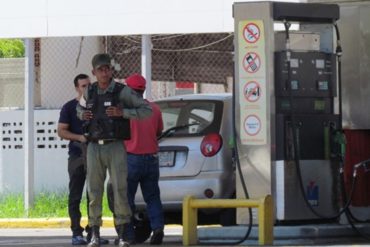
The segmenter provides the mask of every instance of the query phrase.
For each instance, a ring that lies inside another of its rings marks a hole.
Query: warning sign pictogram
[[[260,132],[261,128],[261,120],[255,115],[248,115],[245,120],[244,123],[244,129],[247,135],[254,136],[258,134]]]
[[[254,23],[249,23],[244,27],[243,32],[243,36],[246,42],[251,43],[255,43],[259,40],[260,36],[260,30],[258,26]]]
[[[251,102],[255,102],[260,98],[261,94],[261,88],[259,84],[255,81],[248,81],[244,87],[244,95],[247,101]]]
[[[248,52],[243,59],[243,67],[246,72],[250,73],[254,73],[258,71],[260,67],[261,63],[261,62],[260,58],[258,54],[254,52]]]

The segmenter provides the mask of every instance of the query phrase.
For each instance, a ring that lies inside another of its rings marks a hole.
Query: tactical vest
[[[117,106],[123,108],[119,100],[120,92],[125,86],[119,83],[115,83],[114,87],[113,92],[107,92],[104,94],[98,94],[98,86],[96,82],[89,86],[88,93],[88,99],[86,103],[86,108],[93,112],[93,119],[87,122],[85,128],[85,132],[89,141],[106,140],[125,140],[130,139],[130,121],[121,117],[108,117],[106,113],[106,109],[110,106]]]

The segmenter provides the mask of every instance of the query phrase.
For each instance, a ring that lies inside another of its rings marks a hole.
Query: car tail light
[[[200,146],[201,152],[204,156],[209,157],[216,155],[219,150],[221,149],[222,145],[222,138],[219,134],[215,133],[211,133],[211,134],[206,135],[203,139]]]

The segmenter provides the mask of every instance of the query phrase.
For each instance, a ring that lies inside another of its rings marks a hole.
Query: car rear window
[[[219,101],[205,100],[181,100],[177,101],[166,101],[156,102],[161,109],[165,131],[171,128],[176,128],[171,134],[171,136],[178,136],[201,135],[207,134],[213,132],[219,132],[222,113],[223,106],[223,102]]]

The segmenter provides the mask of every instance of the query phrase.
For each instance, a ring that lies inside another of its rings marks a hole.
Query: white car
[[[164,208],[166,221],[171,222],[171,217],[176,218],[176,213],[181,214],[183,198],[187,195],[192,195],[198,198],[235,198],[235,170],[233,153],[232,98],[231,94],[223,94],[198,94],[175,96],[156,101],[162,112],[164,127],[164,131],[159,140],[160,150],[159,154],[160,170],[160,179],[159,183],[162,203]],[[229,225],[234,223],[235,217],[230,218],[229,210],[222,210],[216,214],[220,216],[219,223],[223,225]],[[140,192],[137,194],[136,203],[139,208],[145,205]],[[202,213],[214,212],[214,210],[203,209]],[[177,224],[176,219],[172,219]]]
[[[174,223],[181,224],[183,198],[187,195],[191,195],[197,198],[235,198],[236,189],[233,138],[232,103],[232,95],[227,93],[221,94],[198,94],[175,96],[162,99],[155,101],[161,109],[165,129],[159,139],[160,150],[159,154],[160,176],[159,184],[165,216],[165,223]],[[198,223],[218,223],[222,225],[235,225],[235,209],[200,209]],[[138,210],[145,211],[145,204],[139,186],[135,201]]]

